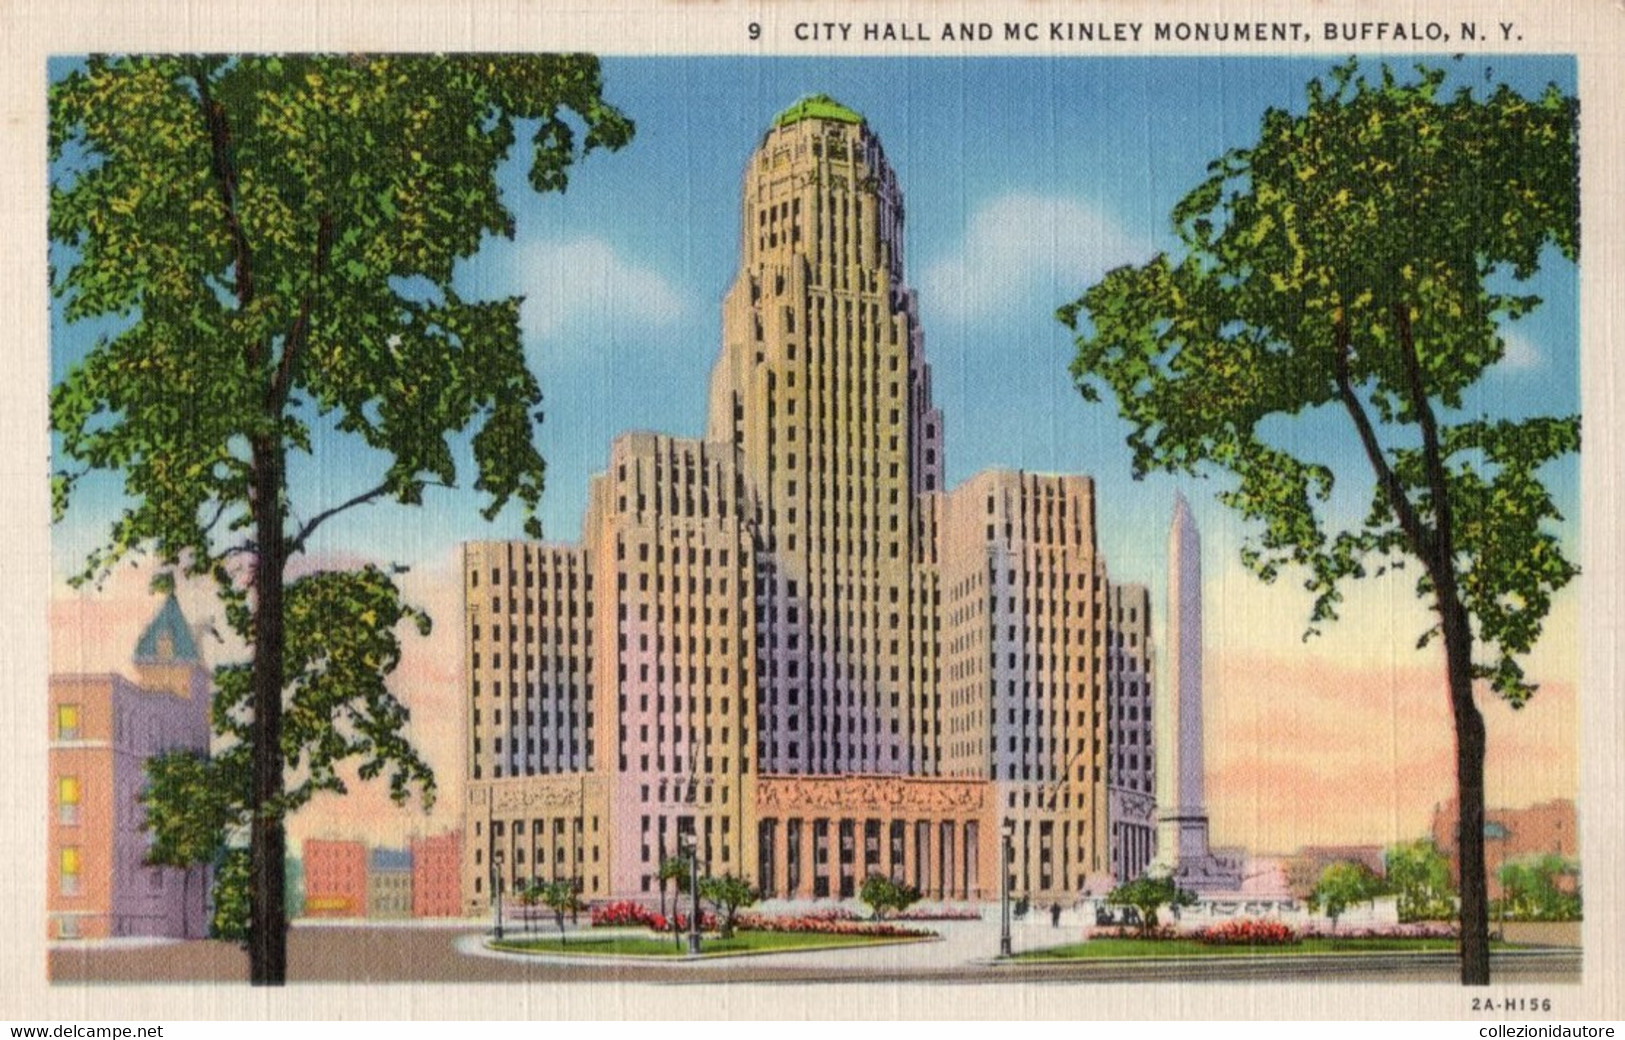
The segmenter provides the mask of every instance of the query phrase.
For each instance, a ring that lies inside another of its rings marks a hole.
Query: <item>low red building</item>
[[[1579,857],[1576,806],[1571,799],[1556,799],[1519,809],[1492,808],[1486,809],[1485,848],[1491,898],[1499,898],[1498,870],[1502,864],[1525,858],[1550,854],[1577,861]],[[1432,841],[1449,857],[1452,876],[1459,879],[1459,849],[1457,841],[1458,811],[1456,801],[1436,805],[1431,828]]]
[[[412,868],[412,917],[452,917],[461,915],[460,867],[462,840],[462,830],[452,830],[439,835],[411,840],[410,849]]]
[[[361,917],[366,915],[368,890],[367,849],[361,841],[308,839],[303,843],[303,860],[305,875],[305,915],[311,917]]]

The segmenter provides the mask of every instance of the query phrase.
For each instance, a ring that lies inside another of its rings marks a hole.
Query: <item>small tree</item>
[[[228,820],[231,816],[230,792],[215,782],[215,773],[207,756],[192,750],[165,752],[146,761],[147,783],[140,796],[145,813],[143,826],[153,837],[143,861],[152,866],[176,868],[182,870],[182,938],[190,938],[190,885],[194,869],[214,863],[224,850]]]
[[[725,874],[717,877],[708,876],[700,880],[699,889],[701,897],[711,903],[716,910],[720,923],[720,936],[725,939],[733,937],[735,920],[739,911],[754,904],[761,894],[745,879],[731,874]]]
[[[1331,921],[1333,930],[1336,930],[1338,920],[1349,906],[1373,900],[1388,890],[1383,880],[1365,864],[1348,861],[1339,861],[1325,867],[1307,903],[1311,910],[1324,913]]]
[[[1179,888],[1171,877],[1157,877],[1143,876],[1114,888],[1106,897],[1107,905],[1133,907],[1140,917],[1140,930],[1142,937],[1150,938],[1158,926],[1158,910],[1164,906],[1191,906],[1197,901],[1193,892]]]
[[[210,931],[211,938],[237,942],[246,946],[250,937],[250,854],[247,848],[237,847],[224,851],[215,873]]]
[[[666,916],[666,886],[668,881],[676,881],[675,891],[678,895],[686,893],[689,875],[689,866],[687,858],[672,856],[661,860],[657,875],[660,891],[662,916]],[[673,906],[674,913],[677,908]]]
[[[872,916],[878,920],[889,911],[904,912],[920,900],[923,894],[914,886],[900,883],[883,874],[875,873],[867,877],[859,892],[860,900],[871,908]]]
[[[1455,916],[1455,891],[1448,860],[1431,840],[1422,839],[1393,846],[1385,854],[1386,872],[1389,886],[1396,895],[1398,916],[1401,922],[1433,921],[1447,920]]]
[[[553,913],[562,944],[566,943],[565,916],[577,912],[583,907],[573,880],[554,880],[533,887],[537,897]]]
[[[1582,919],[1582,904],[1579,886],[1575,884],[1572,891],[1566,889],[1559,879],[1578,877],[1578,865],[1560,856],[1548,855],[1508,863],[1499,868],[1498,879],[1502,888],[1502,903],[1505,916],[1510,919],[1532,921],[1575,921]]]
[[[516,886],[515,896],[521,905],[525,932],[532,932],[533,916],[532,911],[541,899],[542,883],[533,879],[528,883]]]
[[[680,910],[678,897],[687,892],[690,872],[690,865],[686,858],[678,856],[670,856],[662,859],[658,871],[658,879],[660,887],[662,914],[670,923],[675,945],[680,950],[682,946],[681,932],[674,923]],[[671,912],[667,916],[665,894],[668,880],[675,881],[675,890]]]

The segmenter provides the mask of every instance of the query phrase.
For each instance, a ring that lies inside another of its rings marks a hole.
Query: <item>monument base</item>
[[[1208,838],[1208,820],[1204,812],[1186,812],[1163,815],[1159,820],[1158,856],[1149,872],[1156,876],[1172,878],[1179,888],[1199,894],[1238,892],[1243,878],[1243,858],[1240,854],[1217,853],[1210,849]]]

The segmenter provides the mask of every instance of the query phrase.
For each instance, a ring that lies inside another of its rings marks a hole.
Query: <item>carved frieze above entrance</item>
[[[979,812],[986,806],[988,785],[985,781],[929,779],[883,776],[802,777],[787,776],[763,776],[757,785],[757,810],[763,814],[859,813],[870,812],[892,814],[903,812],[970,814]]]

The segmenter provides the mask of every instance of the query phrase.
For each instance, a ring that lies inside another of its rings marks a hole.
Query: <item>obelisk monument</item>
[[[1176,495],[1168,546],[1169,576],[1167,615],[1168,680],[1155,704],[1156,745],[1162,753],[1156,773],[1159,813],[1157,856],[1151,872],[1174,877],[1181,887],[1197,892],[1228,891],[1240,886],[1239,866],[1227,858],[1216,858],[1210,849],[1204,773],[1202,577],[1200,539],[1189,505],[1181,493]]]

